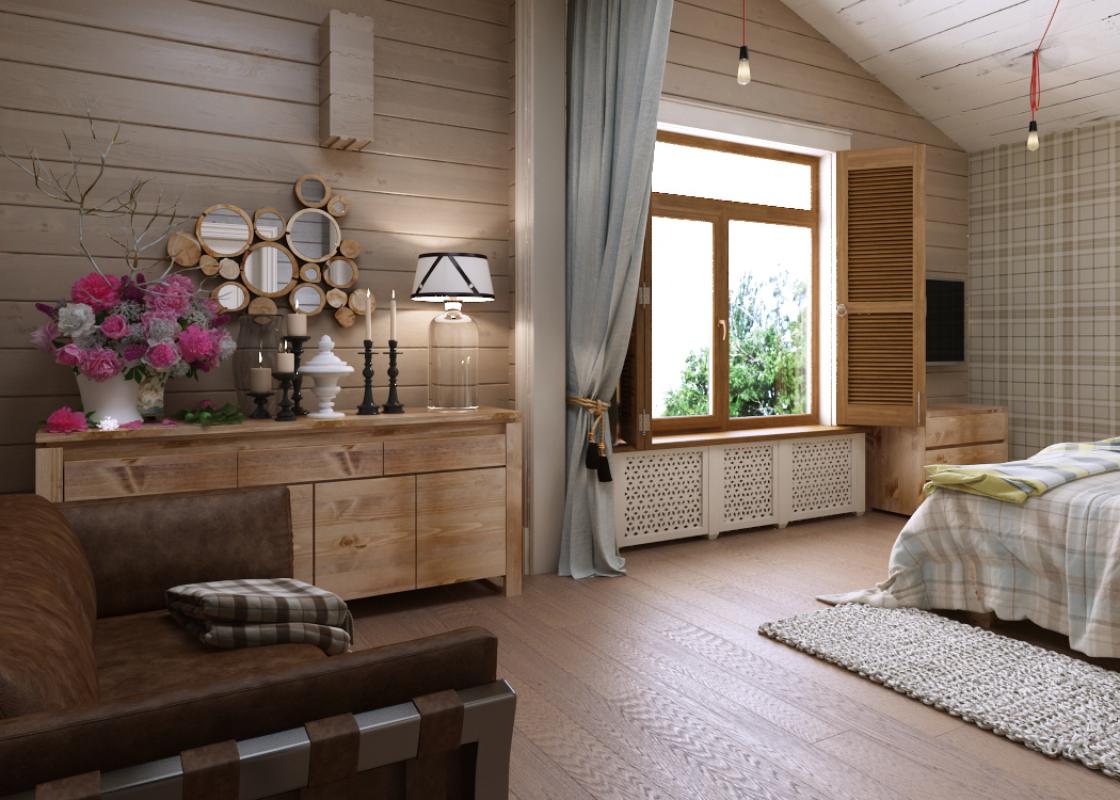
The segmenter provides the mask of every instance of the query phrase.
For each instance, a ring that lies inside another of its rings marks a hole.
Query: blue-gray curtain
[[[647,220],[658,108],[665,66],[673,0],[569,0],[569,111],[567,171],[567,388],[569,396],[609,402],[620,377],[633,323]],[[583,408],[569,405],[567,416],[567,476],[565,512],[559,573],[579,578],[624,573],[624,561],[617,548],[610,486],[583,462],[593,417]],[[609,429],[605,437],[609,454]]]

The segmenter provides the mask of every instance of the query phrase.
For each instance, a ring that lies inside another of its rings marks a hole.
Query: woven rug
[[[1036,646],[917,609],[885,609],[851,603],[763,624],[758,633],[834,664],[1044,754],[1076,761],[1114,778],[1120,778],[1120,674]]]

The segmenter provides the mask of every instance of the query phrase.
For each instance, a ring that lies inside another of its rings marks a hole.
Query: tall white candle
[[[365,339],[371,342],[373,338],[372,331],[372,299],[370,290],[367,288],[366,293],[365,316]]]
[[[307,314],[295,312],[287,315],[287,335],[292,336],[307,336]]]
[[[389,339],[397,342],[397,305],[395,295],[395,290],[392,290],[390,304],[390,330]]]

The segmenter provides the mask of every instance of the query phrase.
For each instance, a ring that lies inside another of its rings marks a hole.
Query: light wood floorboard
[[[868,586],[881,579],[902,518],[874,513],[792,525],[783,531],[769,529],[627,550],[628,577],[579,581],[553,576],[528,577],[522,597],[506,598],[484,584],[472,583],[353,603],[357,646],[374,646],[470,625],[484,626],[499,637],[499,671],[519,693],[511,769],[511,795],[519,800],[610,798],[695,798],[917,800],[977,798],[1035,800],[1065,797],[1093,800],[1120,797],[1120,784],[1075,764],[1052,760],[756,634],[760,622],[819,607],[814,595]],[[1000,626],[1001,631],[1061,648],[1061,640],[1015,626]]]

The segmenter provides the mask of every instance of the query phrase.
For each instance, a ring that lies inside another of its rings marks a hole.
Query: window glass
[[[812,209],[812,168],[805,164],[658,141],[655,150],[652,192],[807,210]]]

